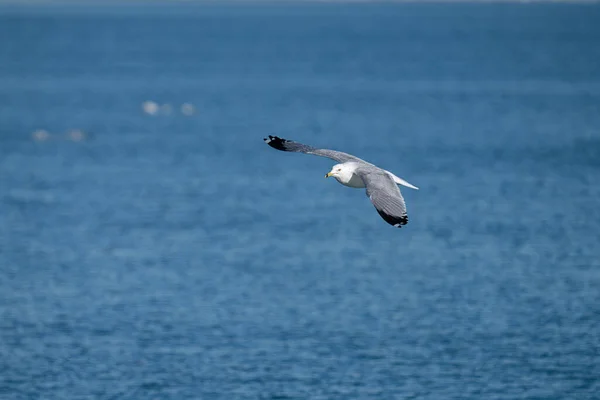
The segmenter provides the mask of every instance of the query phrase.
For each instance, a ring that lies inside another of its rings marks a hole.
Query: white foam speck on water
[[[142,108],[145,113],[150,115],[154,115],[159,111],[159,107],[157,103],[149,100],[142,103]]]
[[[194,114],[196,110],[194,105],[190,103],[183,103],[180,109],[182,114],[188,116],[190,116]]]
[[[47,130],[41,129],[37,129],[39,130],[35,130],[32,134],[32,138],[36,141],[45,141],[49,139],[50,138],[50,134]]]

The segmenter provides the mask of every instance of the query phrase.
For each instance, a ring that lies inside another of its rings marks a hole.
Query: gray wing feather
[[[290,152],[296,152],[315,155],[329,158],[341,163],[349,161],[364,161],[359,158],[346,153],[333,150],[323,149],[319,149],[300,143],[270,135],[263,140],[270,146],[278,150]]]
[[[408,223],[408,217],[405,202],[398,187],[392,178],[384,171],[376,167],[365,166],[356,170],[356,172],[361,178],[365,184],[366,188],[366,193],[379,214],[388,223],[396,227],[400,227]]]

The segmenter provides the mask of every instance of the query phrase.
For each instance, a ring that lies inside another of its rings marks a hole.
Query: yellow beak
[[[332,173],[330,172],[326,174],[325,177],[326,178],[330,177],[331,175],[332,177]]]

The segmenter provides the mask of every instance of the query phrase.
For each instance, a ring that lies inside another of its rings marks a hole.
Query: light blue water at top
[[[315,5],[85,8],[3,8],[0,17],[0,333],[0,397],[8,399],[482,399],[594,399],[600,391],[600,217],[598,180],[600,169],[600,6],[524,4],[500,5]],[[403,230],[393,229],[379,217],[363,193],[322,178],[332,161],[273,151],[261,141],[267,133],[350,152],[390,170],[422,189],[403,189],[411,220]],[[171,114],[148,116],[140,107],[147,99],[172,105]],[[187,101],[198,111],[188,118],[178,110]],[[75,128],[84,131],[83,140],[73,141],[66,133]],[[47,129],[49,140],[35,141],[32,132]]]

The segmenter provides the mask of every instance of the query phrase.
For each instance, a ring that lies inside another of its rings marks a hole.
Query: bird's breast
[[[365,185],[363,181],[358,175],[354,174],[352,174],[349,180],[343,180],[339,178],[336,175],[336,180],[340,183],[346,186],[354,188],[365,188]]]

